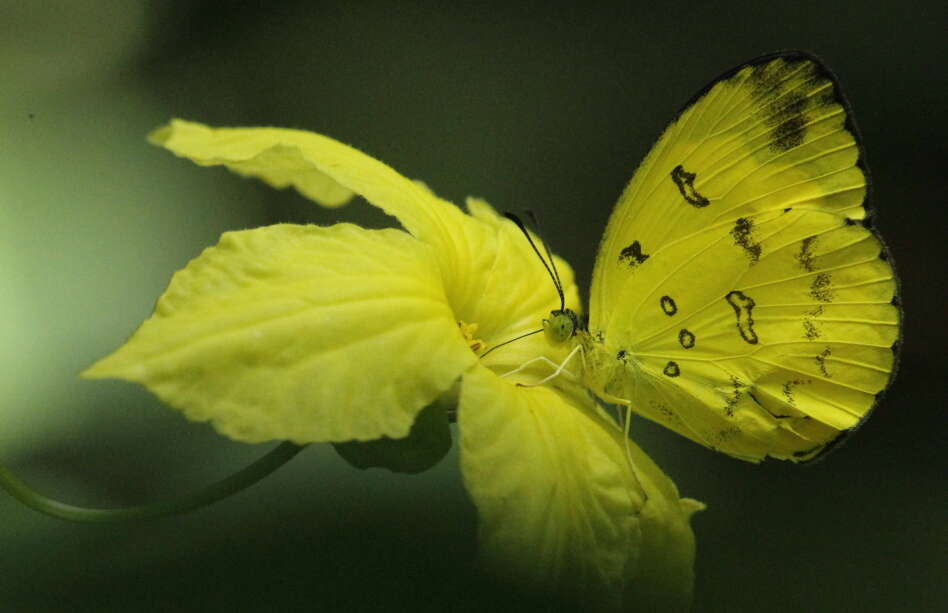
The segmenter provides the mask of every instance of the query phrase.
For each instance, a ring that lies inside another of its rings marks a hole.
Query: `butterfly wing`
[[[893,375],[900,320],[896,280],[884,246],[866,222],[867,177],[850,112],[833,75],[813,56],[795,52],[762,57],[725,74],[696,96],[659,139],[620,198],[600,246],[592,282],[589,329],[593,363],[612,363],[586,375],[592,388],[603,396],[628,399],[634,411],[714,449],[754,461],[770,456],[800,461],[812,458],[865,418]]]

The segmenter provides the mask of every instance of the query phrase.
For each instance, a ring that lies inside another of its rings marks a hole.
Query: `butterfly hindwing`
[[[881,241],[864,225],[867,184],[855,131],[835,79],[812,56],[790,53],[758,59],[727,74],[700,94],[666,130],[621,196],[600,247],[591,291],[589,333],[599,362],[615,360],[614,367],[586,373],[593,390],[630,401],[633,410],[706,445],[749,460],[769,456],[807,460],[866,416],[894,370],[893,346],[899,334],[895,279]]]

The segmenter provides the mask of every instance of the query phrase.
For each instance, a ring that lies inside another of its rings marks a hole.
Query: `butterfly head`
[[[558,309],[551,312],[551,317],[542,321],[543,328],[546,338],[553,344],[561,344],[572,338],[581,327],[581,323],[576,313],[570,309]]]

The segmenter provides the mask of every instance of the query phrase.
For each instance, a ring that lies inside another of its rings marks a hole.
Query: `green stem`
[[[49,498],[35,491],[0,464],[0,486],[22,503],[39,512],[61,519],[78,522],[92,523],[113,522],[154,518],[186,512],[211,504],[238,492],[256,483],[286,463],[305,447],[288,442],[284,442],[240,471],[197,491],[175,498],[155,503],[119,508],[90,508],[72,505]]]

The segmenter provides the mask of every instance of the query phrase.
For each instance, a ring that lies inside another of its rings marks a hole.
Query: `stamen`
[[[477,323],[472,323],[468,324],[462,321],[457,321],[458,325],[462,335],[472,351],[476,354],[480,352],[484,348],[485,344],[482,340],[476,338],[476,333],[479,327]]]

